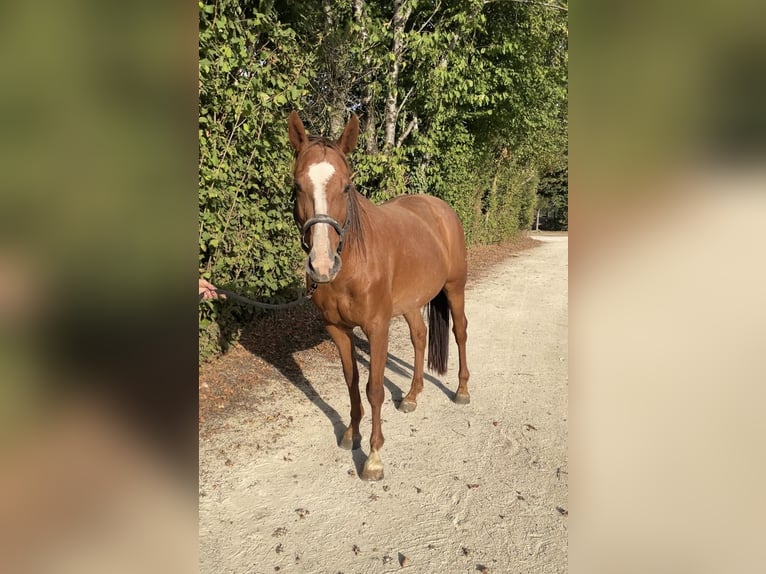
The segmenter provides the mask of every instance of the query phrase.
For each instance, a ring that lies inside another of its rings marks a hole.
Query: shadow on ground
[[[387,356],[386,372],[391,371],[403,377],[411,379],[414,371],[414,366],[406,361],[389,352]],[[357,357],[359,364],[369,370],[369,357],[370,353],[368,341],[354,334],[355,344],[358,350]],[[388,377],[384,377],[384,384],[391,394],[391,398],[398,407],[404,395],[404,391],[388,379]],[[424,372],[424,383],[431,383],[445,394],[448,398],[452,399],[455,393],[447,388],[440,380],[426,372]]]
[[[246,350],[271,365],[325,415],[332,426],[336,441],[340,442],[348,421],[315,390],[296,357],[303,351],[332,352],[337,363],[339,386],[344,384],[340,360],[317,311],[310,307],[277,312],[255,318],[242,332],[240,343]],[[387,358],[386,373],[392,372],[406,379],[411,379],[414,368],[412,364],[389,352]],[[369,372],[369,342],[354,332],[354,339],[358,364]],[[388,377],[384,377],[384,384],[397,408],[406,390],[393,383]],[[454,394],[440,380],[425,372],[424,382],[433,384],[451,400]],[[356,442],[352,455],[358,473],[360,474],[367,456]],[[369,415],[369,406],[365,395],[366,377],[360,373],[360,386],[365,412]]]
[[[259,317],[244,329],[239,343],[251,353],[272,365],[328,418],[339,442],[345,430],[344,418],[318,394],[305,375],[301,366],[295,358],[298,353],[326,344],[332,344],[316,311],[312,306],[293,310],[280,311]],[[342,374],[339,374],[339,383],[342,384]]]

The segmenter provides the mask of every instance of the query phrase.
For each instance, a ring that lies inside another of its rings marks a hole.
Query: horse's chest
[[[337,325],[345,324],[347,320],[344,320],[340,311],[336,305],[326,305],[322,306],[319,306],[320,311],[326,323]]]
[[[344,325],[350,327],[364,324],[366,317],[366,306],[352,300],[345,298],[340,300],[333,298],[332,299],[318,300],[316,303],[326,323],[337,325]]]

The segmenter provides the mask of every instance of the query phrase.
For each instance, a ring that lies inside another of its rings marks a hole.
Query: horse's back
[[[423,227],[437,229],[441,227],[444,235],[443,240],[456,243],[465,248],[465,243],[462,225],[455,211],[445,201],[433,196],[421,194],[400,196],[390,200],[380,206],[395,213],[409,212],[421,220]]]

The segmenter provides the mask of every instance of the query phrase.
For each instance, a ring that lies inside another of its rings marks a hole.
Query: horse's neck
[[[357,192],[357,202],[359,211],[361,216],[366,216],[374,219],[378,212],[380,208],[379,206],[375,204],[369,199],[365,196],[358,192]]]
[[[354,190],[356,194],[355,201],[359,219],[359,225],[362,230],[363,238],[360,245],[355,246],[346,256],[351,257],[360,265],[364,265],[367,261],[367,255],[374,244],[377,233],[377,224],[380,207],[375,204],[365,196]]]

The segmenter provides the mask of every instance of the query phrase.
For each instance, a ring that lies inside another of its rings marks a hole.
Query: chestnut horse
[[[443,200],[427,195],[401,196],[377,206],[355,190],[350,167],[346,157],[356,146],[359,129],[358,118],[353,114],[338,141],[308,135],[297,113],[293,110],[288,119],[289,139],[295,151],[294,171],[294,217],[301,231],[303,248],[308,254],[306,269],[309,280],[316,285],[312,298],[322,315],[328,332],[338,349],[351,401],[351,421],[339,445],[345,449],[358,448],[361,437],[359,427],[364,412],[358,387],[359,377],[351,329],[359,325],[368,338],[370,349],[370,370],[366,392],[372,411],[372,430],[369,455],[364,465],[362,480],[379,480],[384,477],[380,453],[384,440],[381,425],[381,408],[384,398],[384,372],[387,359],[389,322],[393,316],[404,315],[409,327],[415,356],[411,388],[399,406],[399,411],[410,412],[416,408],[418,394],[422,391],[426,329],[421,309],[429,304],[428,368],[444,375],[447,368],[449,316],[451,312],[459,355],[459,383],[454,402],[465,405],[470,400],[467,384],[470,375],[466,365],[467,322],[464,311],[464,294],[467,272],[466,250],[463,228],[456,213]]]

